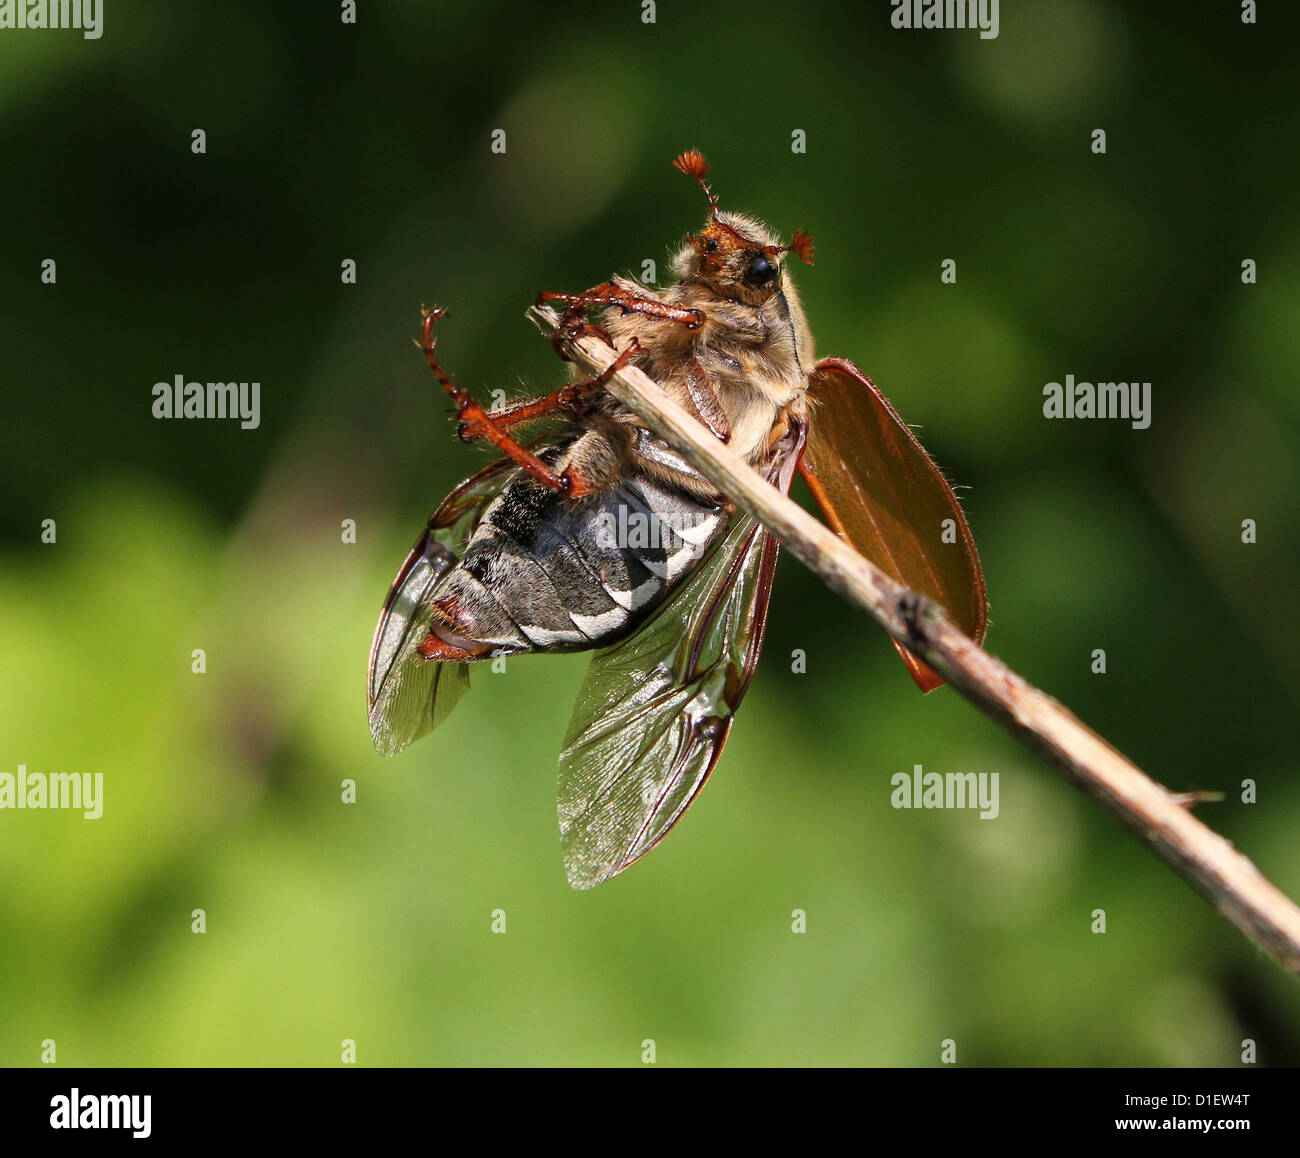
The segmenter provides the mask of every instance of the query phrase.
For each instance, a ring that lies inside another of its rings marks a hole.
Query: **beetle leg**
[[[433,324],[447,312],[438,306],[431,309],[423,309],[422,347],[429,365],[435,376],[457,407],[457,417],[464,426],[473,426],[538,482],[560,493],[567,493],[570,485],[543,461],[509,435],[467,391],[453,383],[444,373],[434,353],[436,341],[433,335]]]
[[[488,411],[492,421],[498,428],[505,430],[562,411],[578,415],[585,410],[589,395],[599,384],[594,381],[571,383],[549,394],[540,397],[519,400]],[[462,441],[472,442],[488,436],[482,425],[469,418],[461,418],[458,434]]]
[[[565,302],[570,304],[563,312],[552,342],[557,353],[565,362],[564,346],[584,332],[600,337],[613,347],[608,335],[587,321],[587,310],[596,307],[617,307],[624,313],[637,313],[679,323],[690,329],[698,329],[706,318],[701,310],[674,306],[659,300],[638,296],[616,283],[605,282],[581,294],[573,295],[543,290],[535,302],[538,306],[551,302]]]
[[[731,431],[729,422],[706,371],[695,357],[687,358],[683,366],[685,384],[690,398],[700,418],[716,437],[726,444],[730,439]]]
[[[439,307],[423,310],[422,347],[431,370],[457,407],[457,416],[463,427],[475,429],[478,437],[486,438],[538,482],[567,497],[581,497],[596,489],[577,473],[567,469],[560,474],[511,436],[468,392],[451,381],[442,370],[434,352],[436,341],[433,335],[433,324],[447,312]],[[616,371],[642,350],[634,341],[590,385],[593,389],[602,387]]]
[[[596,378],[581,382],[572,382],[549,394],[536,398],[520,400],[488,412],[493,423],[503,430],[564,410],[574,414],[581,414],[589,404],[591,395],[605,386],[615,372],[643,350],[634,337],[628,347]],[[461,419],[459,436],[463,441],[471,442],[488,436],[482,426],[471,419]],[[607,341],[607,336],[601,331],[597,331]]]

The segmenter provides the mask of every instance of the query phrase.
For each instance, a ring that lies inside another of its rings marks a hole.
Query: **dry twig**
[[[1177,797],[1152,780],[1061,705],[1020,677],[951,625],[939,607],[889,578],[823,525],[763,479],[634,366],[615,374],[606,388],[737,504],[762,521],[785,547],[836,591],[868,613],[879,625],[942,675],[957,691],[1023,743],[1043,754],[1073,782],[1099,799],[1197,891],[1201,892],[1250,938],[1288,970],[1300,974],[1300,909],[1227,841],[1196,819]],[[613,361],[615,353],[598,339],[587,336],[572,344],[570,357],[583,373],[595,377]],[[558,321],[550,309],[533,307],[528,316],[549,337]]]

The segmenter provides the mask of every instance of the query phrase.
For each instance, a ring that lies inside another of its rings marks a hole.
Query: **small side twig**
[[[889,578],[817,520],[759,476],[636,367],[624,367],[611,377],[606,389],[738,505],[762,521],[779,541],[827,584],[857,606],[944,677],[953,688],[1020,741],[1045,756],[1073,782],[1097,798],[1178,873],[1287,970],[1300,974],[1300,909],[1226,840],[1192,816],[1185,800],[1157,784],[1055,700],[1026,681],[955,628],[936,605]],[[616,353],[595,337],[585,336],[570,345],[569,356],[583,374],[595,377],[613,361]],[[553,310],[533,307],[528,317],[549,337],[558,322]]]

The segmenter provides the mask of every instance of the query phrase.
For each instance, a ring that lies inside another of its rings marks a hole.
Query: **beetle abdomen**
[[[725,506],[706,502],[638,473],[585,500],[570,500],[522,475],[506,485],[489,506],[456,565],[441,580],[432,595],[435,632],[459,648],[467,647],[480,657],[534,651],[580,651],[614,642],[644,618],[700,559],[728,520]]]

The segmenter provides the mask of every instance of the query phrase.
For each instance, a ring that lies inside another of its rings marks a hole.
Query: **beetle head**
[[[796,232],[790,245],[780,245],[775,235],[761,222],[748,216],[720,211],[717,197],[707,183],[708,164],[702,154],[694,150],[680,154],[674,161],[674,167],[697,181],[709,201],[710,217],[700,234],[689,238],[675,261],[676,272],[682,280],[699,282],[722,296],[753,303],[761,302],[781,287],[782,255],[792,251],[808,264],[813,262],[814,240],[804,231]]]

